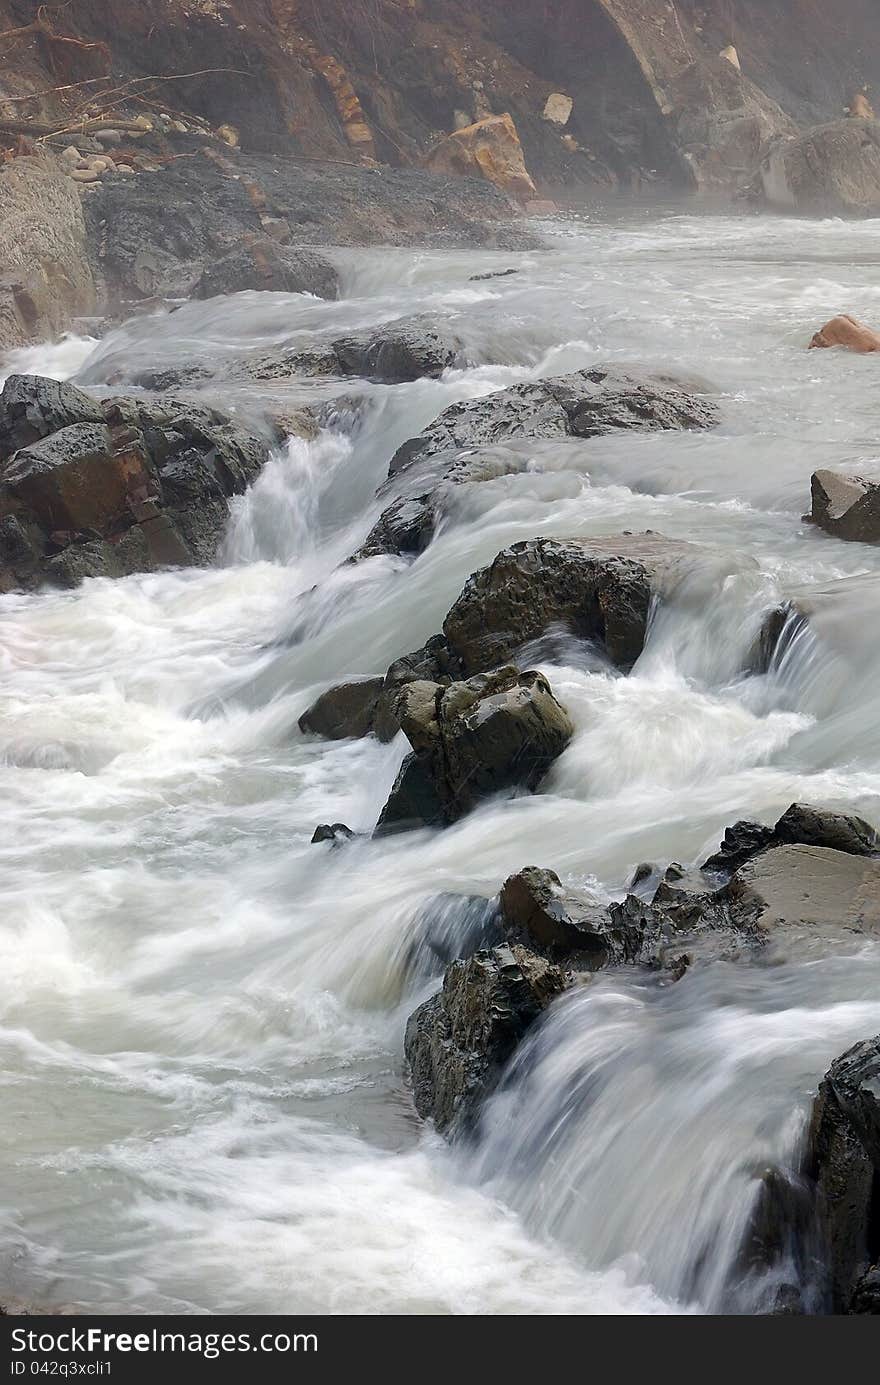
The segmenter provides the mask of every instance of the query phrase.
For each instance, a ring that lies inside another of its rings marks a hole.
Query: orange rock
[[[810,343],[810,348],[818,348],[843,347],[854,352],[865,353],[880,351],[880,333],[870,328],[849,315],[844,314],[831,319],[814,335]]]
[[[875,119],[875,114],[872,106],[866,95],[861,92],[857,92],[849,108],[849,116],[852,118]]]
[[[431,171],[459,176],[481,177],[491,182],[518,200],[527,201],[536,198],[536,188],[528,172],[516,127],[509,113],[486,117],[445,137],[427,156],[426,165]]]

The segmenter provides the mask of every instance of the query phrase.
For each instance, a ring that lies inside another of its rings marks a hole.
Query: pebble
[[[60,157],[65,161],[75,166],[78,165],[81,158],[80,152],[76,146],[71,145],[63,150]]]
[[[69,176],[75,181],[85,183],[98,182],[101,176],[100,172],[94,169],[86,168],[77,168],[72,169]]]

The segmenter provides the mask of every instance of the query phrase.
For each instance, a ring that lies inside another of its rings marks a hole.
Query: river
[[[350,382],[351,402],[314,443],[291,442],[236,504],[218,567],[88,582],[77,591],[0,598],[0,877],[2,1082],[0,1283],[5,1298],[84,1311],[193,1313],[636,1314],[761,1310],[734,1282],[737,1244],[763,1167],[792,1162],[818,1080],[838,1052],[880,1029],[880,946],[777,958],[774,967],[714,963],[665,988],[637,975],[607,977],[558,1001],[488,1108],[476,1150],[450,1148],[415,1119],[406,1088],[401,1046],[406,1017],[440,980],[411,963],[421,909],[444,891],[492,896],[510,871],[536,863],[606,899],[619,895],[640,860],[701,860],[738,816],[772,820],[796,798],[855,811],[880,824],[880,726],[874,710],[880,654],[869,633],[880,617],[880,551],[834,540],[800,522],[817,465],[879,474],[874,358],[804,350],[815,328],[839,310],[880,319],[878,225],[656,210],[553,219],[543,253],[340,251],[341,300],[251,293],[132,321],[96,343],[81,338],[16,354],[4,366],[104,385],[116,373],[330,335],[418,311],[451,318],[473,364],[436,380],[387,387]],[[402,742],[325,742],[300,735],[296,719],[319,691],[344,676],[375,674],[434,632],[469,574],[519,538],[651,529],[755,557],[757,568],[727,581],[716,602],[658,620],[633,675],[620,679],[568,648],[544,666],[578,733],[537,795],[493,801],[452,828],[330,848],[309,843],[319,821],[372,827],[405,752]],[[710,433],[624,435],[534,444],[535,468],[472,488],[424,556],[339,567],[379,514],[373,495],[394,450],[453,401],[603,361],[633,362],[705,380],[721,399],[723,425]],[[737,672],[761,608],[801,586],[826,588],[827,616],[770,676],[744,678]],[[245,414],[271,386],[221,396]],[[511,267],[516,275],[473,282],[470,275]]]

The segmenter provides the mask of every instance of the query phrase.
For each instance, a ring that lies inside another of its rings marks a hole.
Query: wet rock
[[[416,681],[403,685],[394,710],[414,752],[406,758],[378,822],[377,832],[397,831],[408,827],[452,823],[493,793],[518,788],[534,790],[573,735],[573,726],[564,708],[556,701],[546,680],[536,672],[523,673],[509,668],[444,687],[434,682]]]
[[[625,917],[615,925],[607,908],[592,902],[564,887],[554,871],[528,866],[504,881],[499,897],[502,925],[509,939],[568,960],[587,970],[595,970],[615,962],[621,963],[637,958],[642,944],[642,930],[629,925]]]
[[[537,382],[522,383],[480,399],[451,405],[421,435],[402,444],[392,459],[388,475],[393,476],[408,467],[449,449],[472,449],[513,438],[590,437],[622,430],[704,429],[717,425],[720,416],[716,404],[698,395],[690,384],[635,369],[603,366]]]
[[[378,701],[386,680],[380,677],[343,683],[326,690],[299,718],[299,729],[306,734],[315,734],[334,740],[365,736],[372,730]]]
[[[824,847],[801,845],[774,846],[740,867],[725,889],[724,895],[743,924],[762,936],[792,932],[807,947],[814,937],[840,939],[850,935],[880,937],[880,860],[874,857],[856,856]]]
[[[814,1107],[805,1160],[805,1171],[815,1184],[821,1260],[826,1268],[828,1308],[835,1313],[877,1310],[857,1306],[873,1297],[874,1267],[878,1254],[875,1195],[880,1169],[880,1036],[855,1045],[833,1063],[819,1089]]]
[[[880,1263],[872,1267],[858,1280],[853,1291],[849,1305],[848,1312],[853,1315],[880,1315]]]
[[[761,182],[766,200],[774,205],[822,215],[851,214],[874,214],[880,206],[880,123],[874,120],[847,118],[811,129],[793,138],[780,140],[771,146],[761,166]]]
[[[862,354],[880,351],[880,333],[847,314],[842,314],[825,323],[814,335],[810,342],[810,348],[826,348],[841,347]]]
[[[328,261],[315,252],[300,248],[282,247],[270,239],[251,238],[206,267],[192,289],[192,297],[200,299],[252,290],[282,293],[305,293],[328,299],[337,298],[339,284],[337,271]]]
[[[471,957],[476,951],[490,949],[505,941],[500,924],[498,901],[479,896],[444,893],[429,900],[420,908],[413,922],[412,937],[406,948],[405,968],[409,978],[416,979],[440,975],[452,961]]]
[[[475,274],[469,276],[469,282],[481,282],[495,279],[508,277],[516,274],[520,271],[513,266],[503,270],[498,270]]]
[[[454,961],[445,973],[442,990],[413,1013],[406,1028],[405,1051],[411,1074],[414,1102],[420,1117],[433,1120],[438,1130],[449,1135],[463,1133],[473,1126],[483,1102],[497,1084],[510,1057],[533,1023],[566,987],[566,976],[556,965],[516,944],[478,952],[465,961]]]
[[[387,383],[401,383],[423,378],[436,378],[459,360],[463,348],[460,339],[444,325],[427,318],[416,317],[402,320],[335,340],[332,349],[342,375],[354,375]]]
[[[796,844],[828,848],[849,854],[871,856],[880,854],[880,837],[869,823],[855,815],[843,814],[817,806],[794,803],[786,810],[773,827],[742,820],[726,830],[719,851],[703,863],[703,871],[731,874],[753,857],[775,846]]]
[[[850,476],[826,470],[814,472],[811,480],[812,500],[811,521],[834,536],[849,541],[872,543],[880,542],[880,483],[855,476]]]
[[[71,384],[33,375],[9,375],[0,394],[0,463],[19,449],[41,440],[70,425],[83,423],[102,424],[105,419],[99,402]]]
[[[726,829],[719,850],[704,862],[703,867],[704,871],[732,874],[749,859],[775,844],[776,840],[774,828],[758,823],[741,820]]]
[[[482,177],[517,200],[526,201],[536,196],[535,185],[527,169],[521,143],[513,120],[509,113],[486,117],[447,136],[430,152],[425,165],[434,172],[463,177]]]
[[[649,616],[655,601],[671,595],[677,584],[698,567],[708,550],[653,534],[625,535],[595,539],[538,539],[521,542],[501,552],[491,565],[472,575],[444,620],[444,633],[449,646],[466,673],[491,668],[510,659],[523,646],[554,627],[563,626],[574,636],[597,643],[617,667],[630,668],[643,649]]]
[[[70,425],[18,451],[4,469],[2,476],[2,493],[14,498],[33,514],[45,532],[90,530],[102,533],[123,522],[129,510],[129,498],[138,491],[148,492],[154,482],[149,467],[142,455],[135,452],[114,453],[108,430],[103,423],[80,423]]]
[[[318,824],[311,839],[311,844],[316,844],[328,842],[334,847],[354,838],[357,834],[345,824],[340,823],[332,824]]]

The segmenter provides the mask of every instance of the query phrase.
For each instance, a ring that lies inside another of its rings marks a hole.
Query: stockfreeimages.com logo
[[[315,1333],[265,1333],[254,1337],[251,1333],[183,1332],[167,1332],[154,1328],[147,1331],[131,1332],[107,1331],[101,1328],[75,1329],[49,1332],[15,1328],[11,1334],[11,1352],[19,1354],[62,1356],[80,1354],[108,1356],[117,1353],[195,1354],[211,1361],[225,1354],[256,1352],[275,1353],[318,1352],[318,1339]],[[28,1370],[28,1360],[14,1359],[11,1374],[25,1374]],[[84,1364],[77,1373],[98,1374],[93,1368],[98,1362]]]

